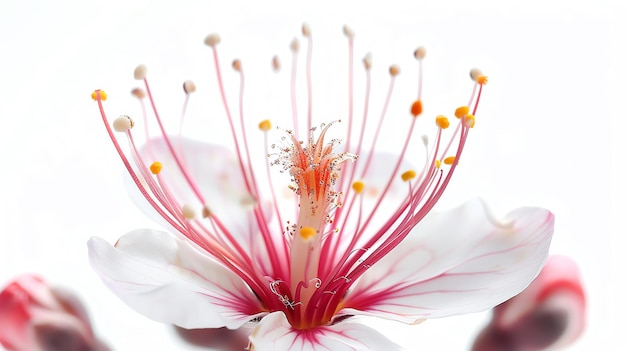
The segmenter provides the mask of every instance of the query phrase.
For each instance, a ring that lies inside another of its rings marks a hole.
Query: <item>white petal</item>
[[[319,327],[315,329],[302,331],[293,329],[282,312],[275,312],[265,316],[250,335],[250,351],[316,351],[320,350],[337,351],[350,351],[383,350],[388,351],[401,350],[401,347],[392,342],[373,329],[359,323],[345,321],[329,326]]]
[[[206,202],[202,204],[192,189],[191,184],[180,170],[164,139],[153,139],[147,142],[140,150],[141,155],[147,166],[157,161],[164,165],[159,175],[164,183],[176,200],[178,206],[187,205],[191,206],[197,213],[201,213],[203,206],[207,206],[212,212],[238,240],[243,246],[252,241],[251,235],[255,234],[256,222],[251,212],[254,201],[247,189],[242,175],[240,166],[233,152],[224,146],[199,142],[188,139],[175,137],[171,139],[172,146],[180,156],[180,162]],[[141,208],[153,217],[159,217],[131,181],[131,196]],[[165,224],[160,218],[156,218],[160,224]],[[167,223],[165,228],[172,229]]]
[[[188,243],[165,233],[144,229],[131,232],[122,237],[114,247],[102,239],[93,237],[88,243],[90,262],[108,287],[114,291],[124,302],[140,313],[159,322],[174,324],[186,328],[213,328],[220,327],[237,328],[262,312],[259,302],[244,282],[234,273],[197,250]]]
[[[492,307],[518,294],[536,277],[546,259],[554,225],[554,217],[548,210],[537,208],[520,208],[510,213],[502,224],[493,221],[481,200],[473,200],[460,207],[444,213],[431,214],[418,225],[404,242],[366,273],[350,293],[346,302],[347,309],[341,313],[368,314],[410,323],[425,319],[481,311]]]

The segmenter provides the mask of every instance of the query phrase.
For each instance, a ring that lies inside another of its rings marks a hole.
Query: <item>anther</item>
[[[343,27],[343,31],[344,35],[345,35],[350,39],[354,38],[355,34],[353,30],[347,25],[344,25]]]
[[[139,88],[134,88],[131,92],[132,95],[139,99],[142,99],[146,97],[145,91],[143,89]]]
[[[480,69],[475,68],[471,70],[470,71],[470,75],[471,79],[478,83],[482,85],[487,83],[489,81],[488,80],[487,76],[483,75],[483,74]]]
[[[427,147],[429,143],[429,139],[428,135],[425,135],[425,134],[421,136],[421,139],[425,147]]]
[[[416,177],[416,172],[412,170],[408,170],[401,174],[401,179],[406,182]]]
[[[291,41],[290,46],[291,51],[295,53],[299,51],[299,42],[297,38],[295,38]]]
[[[426,55],[426,51],[425,47],[421,46],[414,51],[414,57],[418,60],[423,60]]]
[[[196,86],[194,82],[190,80],[186,80],[183,84],[183,89],[185,93],[186,94],[190,94],[196,91]]]
[[[143,64],[141,64],[137,66],[134,71],[134,79],[138,80],[142,80],[146,78],[147,72],[147,67]]]
[[[113,129],[117,132],[125,132],[132,128],[134,126],[134,122],[129,116],[123,115],[116,118],[113,122]]]
[[[262,131],[266,132],[270,130],[271,128],[271,122],[267,119],[262,121],[259,123],[259,129]]]
[[[363,59],[363,63],[365,67],[366,70],[370,70],[370,69],[372,65],[372,54],[368,52],[366,54]]]
[[[354,182],[353,181],[352,188],[355,192],[355,193],[360,194],[364,189],[365,185],[363,181],[358,180]]]
[[[448,118],[442,115],[440,115],[436,117],[436,123],[441,129],[445,129],[448,128],[450,124]]]
[[[207,46],[214,47],[221,42],[221,39],[219,35],[215,33],[211,33],[213,34],[209,34],[205,39],[204,42]]]
[[[212,216],[212,213],[210,209],[206,206],[205,205],[202,209],[202,217],[204,218],[208,218]]]
[[[475,124],[475,117],[471,114],[467,114],[469,115],[466,115],[464,120],[465,126],[469,128],[473,128]]]
[[[462,107],[458,107],[455,111],[455,116],[458,118],[462,118],[468,114],[469,113],[469,109],[468,106],[460,106]]]
[[[307,240],[315,236],[316,232],[312,227],[302,227],[304,228],[300,229],[300,235],[303,239]]]
[[[449,156],[447,157],[443,160],[444,164],[449,165],[453,164],[455,162],[456,158],[455,156]]]
[[[436,160],[436,167],[438,170],[441,166],[441,162],[440,160]]]
[[[162,169],[163,167],[161,163],[157,161],[151,164],[149,168],[152,174],[158,175]]]
[[[412,105],[411,108],[411,114],[415,117],[416,117],[422,113],[423,108],[421,100],[415,100]]]
[[[232,63],[232,66],[235,71],[240,72],[241,70],[241,61],[238,59],[234,59]]]
[[[280,71],[281,65],[280,66],[280,61],[278,56],[274,56],[272,59],[272,67],[275,72],[276,72]]]
[[[182,207],[182,214],[184,218],[189,219],[194,219],[196,216],[196,214],[194,210],[190,205],[184,204]]]
[[[99,96],[99,98],[103,101],[106,101],[107,97],[107,93],[102,90],[97,90],[93,92],[92,91],[91,97],[93,100],[97,100]]]
[[[400,68],[399,66],[394,64],[395,65],[391,65],[389,69],[389,72],[391,76],[397,76],[400,72]]]
[[[311,31],[310,27],[307,23],[303,23],[301,28],[303,36],[308,37],[312,36],[311,35]]]

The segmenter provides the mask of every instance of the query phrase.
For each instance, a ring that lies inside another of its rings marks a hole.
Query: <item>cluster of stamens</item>
[[[266,163],[269,186],[263,187],[258,182],[247,140],[242,99],[240,94],[239,130],[226,98],[217,51],[220,37],[212,33],[204,42],[212,49],[218,86],[235,148],[235,152],[254,221],[255,248],[252,252],[244,249],[249,243],[240,243],[223,223],[219,213],[210,210],[197,184],[202,179],[194,179],[162,124],[146,78],[145,65],[135,69],[135,78],[144,82],[145,89],[137,88],[131,92],[140,101],[145,115],[144,98],[148,100],[164,141],[179,171],[202,207],[200,219],[193,207],[180,201],[161,180],[160,173],[166,171],[159,160],[145,161],[135,145],[131,130],[136,124],[129,116],[120,116],[110,126],[101,103],[108,97],[99,89],[91,97],[97,101],[109,135],[136,185],[151,206],[174,228],[238,275],[254,291],[268,312],[283,311],[294,328],[305,329],[331,323],[351,285],[373,265],[394,249],[432,208],[441,196],[457,166],[470,129],[474,126],[477,107],[486,78],[479,70],[472,70],[470,76],[476,83],[468,104],[457,108],[453,115],[459,120],[447,142],[443,142],[443,131],[452,126],[447,117],[440,115],[435,118],[437,136],[430,148],[427,138],[423,139],[428,154],[421,171],[400,169],[412,139],[414,125],[423,111],[421,96],[422,62],[427,52],[421,46],[413,53],[419,64],[418,93],[409,110],[411,117],[408,132],[398,157],[389,170],[388,180],[382,189],[377,189],[375,202],[366,214],[363,210],[363,199],[370,186],[364,181],[370,173],[380,131],[400,68],[395,65],[391,65],[389,87],[372,142],[368,146],[369,155],[358,160],[358,155],[365,149],[364,134],[369,117],[371,55],[367,54],[363,60],[366,77],[364,105],[360,132],[356,143],[352,138],[354,123],[353,54],[354,32],[348,27],[343,28],[349,42],[349,106],[345,147],[338,153],[339,139],[324,140],[332,123],[321,125],[319,135],[315,137],[316,128],[312,127],[311,52],[311,28],[304,24],[302,32],[308,43],[306,72],[308,103],[306,110],[308,139],[306,144],[298,139],[298,108],[296,98],[296,65],[300,44],[295,38],[290,46],[293,56],[291,96],[293,130],[284,130],[280,144],[268,144],[267,135],[271,128],[270,120],[259,122],[259,129],[264,132]],[[284,221],[269,171],[272,164],[291,176],[291,188],[300,200],[294,221]],[[378,209],[385,204],[393,181],[399,178],[408,184],[407,194],[390,216],[377,225],[372,224]],[[111,130],[126,134],[130,144],[131,163]],[[197,89],[193,82],[185,81],[183,88],[186,97],[183,109],[183,116],[190,95]],[[240,75],[243,92],[243,63],[236,59],[231,67]],[[268,208],[260,208],[267,202],[261,201],[268,189],[272,205]],[[279,71],[280,61],[275,56],[272,61],[273,70]]]

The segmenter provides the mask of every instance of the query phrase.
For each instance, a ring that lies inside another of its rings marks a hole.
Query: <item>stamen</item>
[[[274,56],[272,59],[272,67],[275,72],[281,71],[280,70],[281,66],[280,61],[278,56]]]
[[[186,80],[183,84],[183,89],[185,93],[186,94],[190,94],[196,91],[196,86],[194,82],[190,80]]]
[[[144,90],[140,88],[134,88],[131,92],[132,95],[141,100],[142,99],[146,97],[146,94]]]
[[[359,194],[364,190],[365,184],[361,181],[359,180],[352,183],[352,188],[355,192],[355,193]]]
[[[295,38],[291,41],[290,46],[290,48],[293,53],[297,53],[299,50],[299,42],[297,38]]]
[[[102,101],[106,101],[107,97],[107,95],[105,91],[101,90],[97,90],[93,92],[92,91],[91,98],[95,101],[97,101],[98,97],[99,96]]]
[[[114,130],[117,132],[121,132],[123,133],[129,130],[134,126],[134,122],[129,116],[123,115],[114,120],[113,125]]]
[[[426,51],[425,47],[419,46],[414,52],[414,57],[418,60],[423,60],[426,55]]]
[[[212,33],[206,37],[204,42],[207,46],[214,47],[221,42],[221,39],[219,35],[215,33]]]
[[[202,211],[202,217],[204,218],[208,218],[212,216],[212,211],[207,207],[209,206],[203,206]]]
[[[471,114],[467,114],[464,121],[465,122],[465,126],[469,128],[473,128],[475,124],[475,119],[474,115]]]
[[[157,161],[152,163],[149,168],[152,174],[158,175],[162,169],[163,167],[161,163]]]
[[[389,71],[390,75],[395,77],[396,76],[400,73],[400,68],[399,66],[394,64],[390,66]]]
[[[143,80],[146,78],[147,72],[147,68],[145,65],[141,64],[137,66],[134,71],[134,79],[139,80]]]
[[[259,129],[262,131],[266,132],[270,130],[271,128],[271,123],[268,119],[261,121],[259,124]]]
[[[440,115],[436,117],[436,123],[441,129],[445,129],[448,128],[450,124],[448,118],[442,115]]]
[[[310,27],[307,23],[303,23],[302,26],[302,32],[303,36],[308,37],[312,36],[311,35],[311,31]]]
[[[468,114],[469,112],[469,107],[467,106],[460,106],[462,107],[458,107],[455,111],[455,116],[458,118],[462,118]]]
[[[447,157],[443,160],[444,164],[449,165],[453,164],[455,162],[456,158],[455,156],[449,156]]]
[[[232,63],[232,66],[235,71],[240,72],[241,70],[241,61],[238,59],[234,59]]]
[[[411,107],[411,114],[415,117],[419,116],[422,112],[423,108],[421,100],[415,100]]]
[[[413,170],[408,170],[401,174],[401,179],[406,182],[416,177],[416,172]]]
[[[368,71],[371,69],[372,65],[372,54],[368,52],[364,57],[362,61],[366,70]]]
[[[196,217],[196,213],[195,211],[190,205],[184,204],[181,209],[183,217],[187,219],[193,219]]]
[[[310,227],[303,227],[300,231],[299,233],[302,239],[307,240],[315,236],[316,232],[316,231],[314,228]]]
[[[355,35],[355,33],[348,25],[344,25],[343,28],[343,32],[348,38],[353,39]]]
[[[487,76],[483,75],[483,74],[480,69],[475,68],[471,70],[470,71],[470,76],[472,80],[481,85],[487,84],[488,80]]]

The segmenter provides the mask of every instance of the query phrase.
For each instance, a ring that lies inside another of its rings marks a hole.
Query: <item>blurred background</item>
[[[131,73],[138,63],[147,63],[156,96],[163,112],[177,126],[183,95],[179,86],[184,79],[194,79],[199,89],[189,108],[190,115],[210,115],[206,138],[219,141],[224,120],[211,115],[212,108],[220,109],[209,50],[203,43],[204,36],[215,31],[222,35],[221,53],[228,91],[235,102],[237,78],[228,65],[231,59],[242,58],[248,75],[247,100],[252,129],[260,119],[288,116],[288,45],[304,21],[310,23],[314,37],[315,123],[338,119],[346,114],[346,42],[341,26],[348,23],[356,33],[356,60],[370,50],[374,56],[372,103],[374,112],[381,103],[388,83],[387,66],[397,62],[408,73],[400,76],[390,115],[404,116],[415,93],[415,65],[412,53],[418,45],[426,46],[424,93],[425,114],[448,113],[468,99],[471,87],[467,72],[477,66],[490,78],[461,167],[438,208],[445,209],[476,195],[485,198],[496,214],[503,215],[516,207],[530,205],[550,208],[558,218],[551,252],[568,255],[579,262],[587,288],[589,307],[588,330],[570,350],[611,349],[615,344],[618,319],[625,309],[617,290],[623,283],[623,225],[618,232],[618,220],[623,216],[624,174],[623,107],[617,104],[624,96],[623,10],[617,1],[340,1],[120,1],[93,2],[65,0],[24,2],[1,0],[0,11],[0,285],[22,272],[38,272],[50,281],[74,289],[85,301],[98,334],[115,350],[151,349],[196,350],[180,342],[173,329],[154,322],[132,311],[105,288],[87,262],[86,241],[93,235],[112,241],[136,227],[159,228],[134,207],[123,186],[123,168],[107,136],[90,93],[100,87],[109,93],[106,109],[113,116],[138,113],[138,106],[129,92],[136,84]],[[382,321],[368,322],[407,349],[466,350],[488,317],[487,313],[427,321],[417,327]],[[273,54],[280,54],[285,66],[279,79],[271,75],[270,64]],[[388,141],[400,127],[384,129]],[[356,97],[362,91],[357,78]]]

